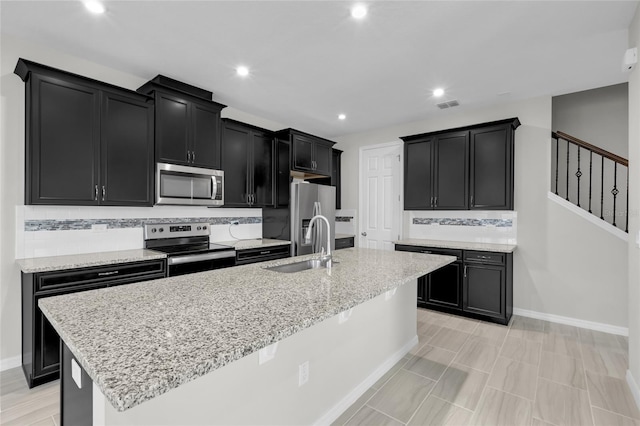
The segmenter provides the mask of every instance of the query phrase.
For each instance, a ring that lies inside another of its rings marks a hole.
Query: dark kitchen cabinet
[[[276,147],[275,162],[274,166],[275,170],[275,199],[276,201],[275,208],[289,207],[290,195],[290,185],[291,181],[290,168],[290,145],[288,141],[278,138],[275,142]]]
[[[341,156],[343,151],[334,149],[332,151],[332,162],[331,181],[331,185],[336,188],[336,210],[341,209]]]
[[[291,170],[305,174],[326,176],[331,177],[332,167],[332,147],[335,142],[292,129],[286,129],[278,132],[277,137],[285,139],[290,142],[291,150]]]
[[[272,133],[267,130],[229,119],[223,119],[222,153],[222,168],[225,173],[225,206],[232,207],[269,207],[275,204],[275,181],[274,176],[275,142]]]
[[[455,256],[455,261],[418,279],[417,306],[507,325],[512,315],[513,297],[513,286],[512,253],[502,253],[417,246],[397,244],[394,250]]]
[[[405,196],[405,210],[464,210],[468,209],[495,210],[513,210],[514,150],[514,131],[521,124],[517,118],[486,123],[454,129],[403,137],[404,142],[405,170],[404,190]]]
[[[14,70],[26,84],[25,204],[90,205],[151,206],[153,202],[153,104],[148,97],[118,87],[21,59]]]
[[[42,298],[67,294],[112,286],[166,277],[166,263],[164,259],[114,265],[49,272],[35,273],[22,273],[22,366],[29,388],[57,379],[59,375],[60,361],[60,339],[57,333],[39,309],[38,302]]]
[[[354,247],[354,236],[350,236],[352,237],[347,237],[335,238],[335,250],[350,248]]]
[[[290,257],[291,245],[280,245],[278,246],[274,246],[257,248],[238,250],[236,252],[236,265],[241,265],[266,261]]]

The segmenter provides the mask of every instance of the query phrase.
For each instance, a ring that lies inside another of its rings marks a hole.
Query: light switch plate
[[[72,377],[79,389],[82,389],[82,371],[75,359],[71,359],[71,367]]]

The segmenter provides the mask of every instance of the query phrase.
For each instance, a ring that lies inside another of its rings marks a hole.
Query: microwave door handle
[[[211,199],[216,199],[217,193],[217,181],[216,176],[211,176],[212,182],[212,190]]]

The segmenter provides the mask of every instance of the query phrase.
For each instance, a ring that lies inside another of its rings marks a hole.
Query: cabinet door
[[[190,125],[189,114],[189,103],[185,100],[166,94],[160,92],[156,92],[155,108],[156,114],[156,159],[160,162],[167,162],[179,164],[190,165],[187,158],[187,151],[190,150],[189,141],[189,129]]]
[[[463,295],[463,310],[467,312],[489,316],[504,319],[505,315],[506,292],[506,268],[503,266],[499,266],[479,264],[471,264],[465,264],[465,273]]]
[[[288,141],[280,139],[276,141],[277,154],[275,166],[276,192],[276,208],[289,206],[290,194],[290,184],[291,180],[290,171],[290,145]]]
[[[470,209],[484,209],[513,210],[513,169],[512,146],[512,132],[509,126],[498,126],[471,131],[470,137]]]
[[[143,101],[103,91],[101,117],[101,174],[100,203],[106,205],[153,206],[153,180],[154,166],[153,109],[152,105]]]
[[[33,376],[34,379],[50,374],[56,374],[59,370],[60,339],[58,334],[37,306],[38,301],[41,297],[35,297],[34,337],[35,345],[34,357]]]
[[[27,159],[26,182],[26,204],[98,205],[96,194],[99,176],[100,104],[99,90],[91,87],[33,74],[27,95],[28,123],[30,135],[26,155]]]
[[[192,137],[191,154],[192,164],[199,167],[214,169],[220,169],[220,110],[217,108],[196,103],[191,103]]]
[[[314,141],[310,138],[299,135],[293,135],[292,140],[293,160],[292,169],[302,171],[313,171],[313,165],[312,161],[313,159]]]
[[[341,151],[337,150],[333,150],[332,161],[331,184],[333,186],[336,188],[336,210],[341,209],[341,155]]]
[[[434,208],[442,210],[457,210],[468,209],[468,158],[469,136],[469,132],[459,132],[437,136],[436,153],[435,165],[436,163],[436,170],[434,198]]]
[[[274,204],[274,172],[273,168],[274,156],[274,141],[270,136],[260,133],[253,132],[251,137],[252,143],[252,184],[251,186],[254,199],[251,206],[258,207],[272,207]]]
[[[314,157],[315,165],[314,169],[314,173],[329,176],[331,176],[332,168],[332,148],[330,144],[325,143],[321,141],[316,141],[315,146]]]
[[[250,153],[250,130],[237,126],[230,123],[226,123],[223,129],[222,148],[222,168],[225,174],[224,178],[225,182],[224,189],[225,207],[248,207],[248,186],[249,182],[248,180]]]
[[[417,278],[417,306],[422,307],[427,307],[427,293],[428,279],[428,275]]]
[[[405,143],[404,152],[405,156],[404,187],[404,210],[425,210],[432,209],[432,167],[434,139],[428,139],[423,141]]]
[[[462,301],[461,288],[462,265],[461,262],[454,262],[443,267],[429,274],[429,278],[427,287],[426,302],[451,308],[461,308]]]

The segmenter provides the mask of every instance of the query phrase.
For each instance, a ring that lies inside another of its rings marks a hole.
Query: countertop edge
[[[79,261],[76,263],[62,263],[58,265],[32,266],[28,265],[28,262],[38,261],[38,259],[49,259],[53,257],[39,258],[28,258],[14,259],[23,273],[34,273],[51,272],[78,269],[91,267],[116,265],[128,263],[133,263],[153,260],[164,259],[168,256],[166,254],[148,249],[139,249],[145,251],[149,254],[142,256],[124,256],[108,259],[102,259]],[[96,253],[87,253],[76,255],[64,255],[67,256],[99,256],[105,253],[113,253],[111,252],[98,252]]]
[[[448,248],[464,250],[488,251],[504,253],[513,253],[517,248],[517,244],[490,243],[480,242],[455,241],[437,240],[412,239],[406,239],[402,240],[392,241],[396,245],[404,245],[419,246],[443,248]]]

